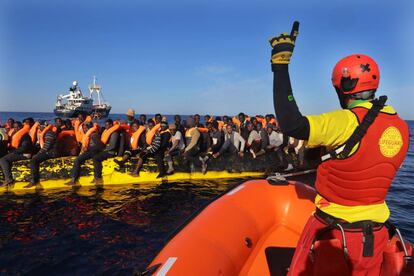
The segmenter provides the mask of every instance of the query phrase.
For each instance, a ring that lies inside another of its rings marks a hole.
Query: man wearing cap
[[[45,161],[52,158],[56,158],[58,155],[57,150],[56,135],[52,129],[53,125],[49,125],[47,121],[43,120],[39,122],[39,128],[38,141],[40,145],[40,149],[36,155],[34,155],[30,161],[31,177],[30,183],[24,187],[29,188],[36,186],[39,182],[40,178],[39,169],[40,164]]]
[[[127,123],[129,126],[134,122],[135,118],[135,110],[131,108],[129,108],[126,113],[127,121]]]

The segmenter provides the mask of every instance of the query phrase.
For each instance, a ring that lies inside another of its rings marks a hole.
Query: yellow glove
[[[295,21],[293,24],[292,29],[290,35],[286,33],[283,33],[276,37],[272,37],[269,41],[272,47],[272,53],[271,64],[289,64],[293,51],[295,45],[295,41],[298,34],[299,22]]]

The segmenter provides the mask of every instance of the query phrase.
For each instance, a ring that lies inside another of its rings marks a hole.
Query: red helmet
[[[378,88],[380,76],[378,65],[373,59],[368,56],[360,54],[354,54],[341,59],[335,66],[332,73],[332,82],[339,95],[342,94],[348,95],[358,93],[364,91],[374,91]]]

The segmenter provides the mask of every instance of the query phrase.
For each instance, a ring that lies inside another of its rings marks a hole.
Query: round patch
[[[391,158],[398,154],[403,144],[402,136],[399,130],[395,127],[388,127],[382,134],[379,140],[379,144],[380,150],[383,156],[390,158]]]

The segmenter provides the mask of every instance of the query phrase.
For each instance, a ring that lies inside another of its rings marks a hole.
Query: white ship
[[[81,91],[78,85],[77,81],[74,81],[72,86],[69,89],[69,93],[65,95],[59,95],[56,102],[54,112],[56,116],[68,118],[78,116],[80,113],[93,116],[99,118],[104,118],[108,116],[110,112],[111,108],[110,104],[104,101],[102,91],[102,87],[96,83],[96,78],[94,75],[93,79],[93,83],[88,87],[89,91],[89,96],[84,96]]]

